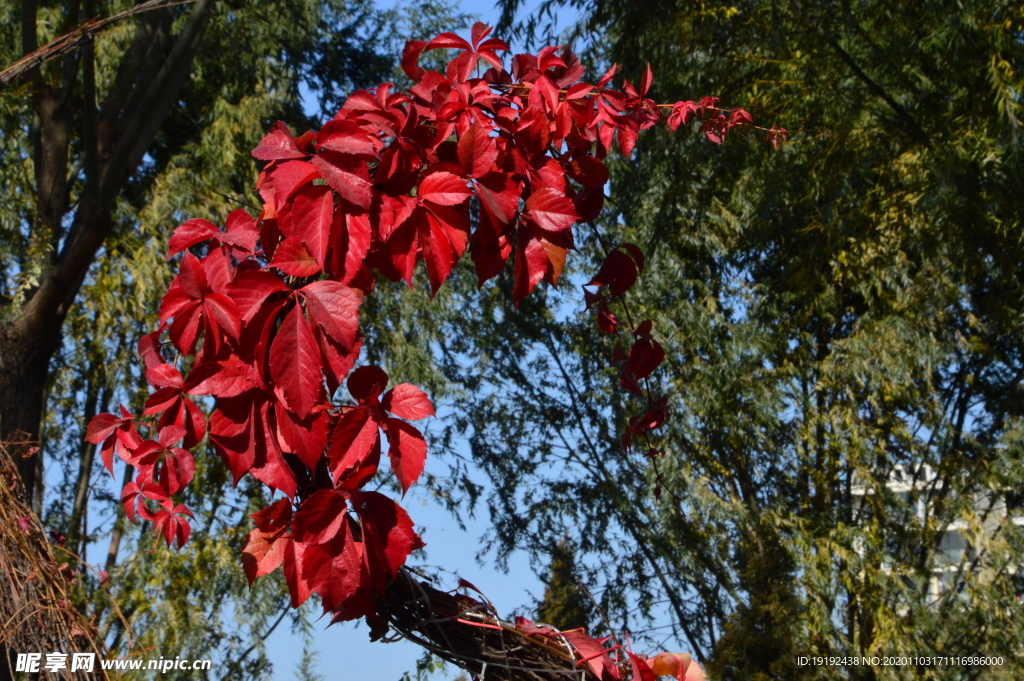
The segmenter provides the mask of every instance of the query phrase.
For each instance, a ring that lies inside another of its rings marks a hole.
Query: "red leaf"
[[[653,82],[653,74],[649,62],[639,83],[638,94],[641,98],[646,96]]]
[[[455,34],[450,32],[445,32],[438,35],[425,46],[424,51],[447,48],[450,49],[459,49],[472,51],[472,47],[466,40]]]
[[[264,183],[272,190],[273,202],[278,206],[283,206],[288,199],[292,196],[297,189],[310,183],[319,177],[316,166],[306,161],[288,161],[275,165],[267,173]],[[264,249],[268,246],[263,244]]]
[[[632,673],[633,673],[632,681],[657,681],[657,678],[645,660],[639,657],[631,652],[627,651],[631,664]]]
[[[601,188],[607,183],[609,176],[608,170],[605,165],[588,154],[578,154],[565,165],[565,171],[571,178],[585,187],[596,189]]]
[[[424,69],[418,66],[418,60],[420,56],[427,44],[427,41],[410,40],[405,43],[401,60],[401,67],[408,77],[415,82],[419,82],[425,72]]]
[[[372,196],[371,185],[367,180],[318,156],[314,156],[311,161],[322,178],[346,201],[365,210],[370,206]]]
[[[285,547],[291,540],[286,538],[274,538],[274,533],[266,533],[257,528],[251,531],[247,536],[246,542],[242,549],[242,563],[243,569],[251,586],[256,578],[271,573],[281,565],[284,559]]]
[[[291,525],[294,539],[305,544],[322,544],[334,538],[342,528],[347,528],[348,509],[345,495],[337,490],[323,489],[315,492],[306,499],[293,517]]]
[[[381,493],[371,492],[354,492],[353,497],[364,533],[363,540],[366,547],[368,564],[375,588],[381,591],[406,561],[411,552],[425,545],[414,531],[413,523],[406,512],[395,502]]]
[[[314,471],[323,453],[328,440],[329,418],[327,411],[312,412],[303,419],[299,419],[286,409],[276,409],[278,432],[279,439],[284,450],[296,454],[308,468]]]
[[[219,398],[233,397],[260,385],[254,367],[244,362],[235,355],[231,354],[225,358],[215,362],[207,361],[197,366],[189,373],[188,380],[185,386],[185,392],[192,395],[203,395],[212,394]]]
[[[539,240],[521,230],[517,245],[517,253],[515,265],[515,280],[513,288],[513,299],[517,305],[536,285],[545,275],[548,265],[548,258],[547,253]]]
[[[469,177],[476,178],[483,176],[490,171],[498,157],[498,150],[494,138],[490,137],[489,132],[483,125],[476,124],[463,133],[458,142],[458,154],[459,162],[465,172]]]
[[[290,498],[296,494],[297,484],[295,477],[279,446],[276,436],[276,430],[271,418],[273,411],[269,401],[263,401],[254,411],[254,445],[255,461],[249,472],[255,478],[274,490],[280,490]]]
[[[354,541],[351,530],[346,522],[341,525],[340,530],[328,543],[318,543],[305,549],[301,567],[303,577],[308,580],[310,589],[320,595],[325,612],[336,610],[343,602],[355,595],[361,586],[363,569],[362,546]]]
[[[635,283],[638,275],[637,267],[633,260],[621,250],[615,249],[609,253],[605,259],[599,272],[587,285],[598,285],[609,286],[612,296],[618,296],[631,289]]]
[[[274,258],[268,266],[276,267],[289,276],[300,277],[306,277],[314,275],[321,271],[321,267],[309,252],[300,237],[287,237],[275,250]]]
[[[665,356],[664,350],[658,341],[648,338],[639,338],[634,343],[630,351],[629,366],[630,371],[639,379],[647,378],[661,363]]]
[[[334,207],[333,195],[328,187],[323,185],[311,185],[303,188],[295,195],[289,215],[291,233],[285,236],[296,236],[303,242],[321,270],[326,269],[326,257],[333,219]],[[279,257],[281,246],[275,253],[275,260]],[[289,242],[287,238],[282,247]]]
[[[251,153],[254,158],[261,160],[268,160],[301,158],[306,155],[300,150],[288,128],[283,122],[277,121],[260,143]]]
[[[401,418],[409,420],[417,420],[436,415],[433,406],[425,392],[416,386],[409,383],[403,383],[396,386],[384,395],[381,402],[383,408]]]
[[[334,478],[336,486],[342,489],[356,489],[375,474],[379,464],[380,450],[379,426],[376,420],[371,417],[369,409],[364,406],[343,413],[339,419],[331,438],[328,454],[330,468]]]
[[[440,205],[451,206],[463,203],[472,195],[464,179],[449,172],[439,171],[427,175],[421,182],[418,188],[417,197],[421,200]]]
[[[681,125],[686,125],[689,121],[691,117],[697,113],[697,105],[692,101],[678,101],[673,106],[667,121],[668,126],[672,131],[676,131]]]
[[[115,415],[107,413],[95,415],[88,424],[85,440],[94,444],[99,444],[115,431],[117,428],[123,424],[123,420]]]
[[[282,564],[291,599],[291,608],[297,608],[305,602],[311,593],[311,589],[308,579],[300,572],[306,546],[287,537],[280,540],[286,542],[284,546],[284,554]]]
[[[355,370],[348,379],[347,386],[354,399],[361,404],[368,403],[376,404],[377,399],[386,387],[389,381],[389,375],[378,366],[368,365]]]
[[[319,147],[340,153],[352,155],[376,157],[380,142],[369,134],[354,120],[334,119],[327,122],[317,134],[316,143]]]
[[[168,242],[168,260],[180,251],[211,238],[221,236],[221,232],[215,224],[200,218],[193,218],[179,225],[174,231]]]
[[[603,647],[599,641],[592,638],[584,631],[577,630],[561,632],[563,636],[568,640],[582,660],[586,660],[586,664],[597,679],[604,679],[609,678],[616,679],[620,678],[617,666],[613,662],[607,649]]]
[[[372,241],[372,230],[368,214],[347,214],[342,211],[335,211],[329,245],[329,261],[327,271],[328,275],[346,285],[357,285],[356,280],[362,272],[369,272],[365,262]]]
[[[303,419],[321,398],[321,373],[319,351],[314,337],[299,307],[295,305],[284,317],[270,350],[270,371],[275,383],[275,390],[281,391],[288,408]]]
[[[527,200],[525,205],[527,217],[539,227],[548,232],[558,232],[569,229],[579,218],[572,201],[556,189],[546,188],[534,192]]]
[[[277,533],[289,526],[292,516],[292,505],[289,499],[283,498],[278,500],[269,506],[258,511],[250,516],[254,521],[257,527],[261,530],[267,533]]]
[[[418,480],[424,469],[427,447],[421,432],[406,422],[390,417],[386,422],[385,431],[387,435],[389,444],[389,456],[391,467],[403,489],[403,496],[413,484]]]
[[[447,278],[455,264],[464,252],[468,238],[468,227],[461,214],[451,208],[436,206],[427,211],[420,211],[417,217],[419,244],[430,277],[432,296],[437,291]]]
[[[361,300],[359,295],[352,289],[336,281],[324,280],[309,284],[300,290],[306,301],[308,314],[312,322],[320,326],[330,339],[342,345],[347,352],[352,350],[359,333],[359,318],[358,313]]]
[[[290,290],[277,274],[263,270],[243,271],[236,277],[228,289],[228,294],[234,301],[243,322],[250,322],[265,301],[272,295],[277,292]]]

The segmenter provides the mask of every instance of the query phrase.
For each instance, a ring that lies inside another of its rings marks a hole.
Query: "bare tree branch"
[[[35,49],[35,31],[25,31],[26,26],[35,29],[35,2],[27,2],[23,3],[23,32],[22,41],[25,51],[31,50],[28,54],[0,73],[0,89],[16,81],[34,69],[51,60],[66,54],[89,43],[93,35],[114,23],[137,14],[155,9],[196,2],[196,0],[178,0],[171,2],[164,0],[148,0],[133,8],[104,19],[90,19],[77,28],[42,47]],[[31,14],[31,22],[25,19]]]

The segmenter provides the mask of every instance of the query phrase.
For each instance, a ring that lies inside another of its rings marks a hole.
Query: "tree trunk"
[[[22,480],[26,501],[31,502],[40,480],[37,475],[40,464],[40,431],[44,409],[49,363],[61,342],[61,328],[63,316],[50,318],[37,329],[26,329],[20,317],[0,327],[0,440],[7,442]]]

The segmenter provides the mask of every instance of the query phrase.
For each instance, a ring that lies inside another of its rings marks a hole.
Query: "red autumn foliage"
[[[574,249],[573,226],[600,214],[609,173],[603,162],[617,145],[623,156],[631,154],[639,133],[661,120],[660,106],[649,97],[654,77],[649,67],[635,86],[627,81],[613,89],[614,67],[594,85],[580,82],[584,69],[571,50],[552,47],[513,57],[508,70],[498,53],[509,48],[477,22],[469,41],[450,33],[407,44],[401,66],[414,83],[407,92],[394,92],[391,84],[352,93],[338,113],[320,129],[296,137],[278,121],[251,154],[263,164],[256,189],[264,204],[256,219],[240,209],[228,216],[224,230],[200,218],[184,222],[170,239],[168,258],[184,253],[160,309],[160,328],[138,343],[148,381],[154,388],[140,421],[122,407],[122,415],[100,414],[90,423],[86,439],[102,446],[103,462],[111,472],[115,452],[139,473],[121,492],[126,514],[153,522],[169,546],[188,542],[191,511],[171,498],[191,481],[195,466],[190,452],[206,435],[237,483],[246,473],[285,496],[253,516],[256,525],[243,550],[242,564],[250,581],[282,567],[295,608],[315,593],[334,621],[374,615],[374,600],[421,542],[407,513],[392,498],[363,488],[378,472],[385,436],[390,467],[404,493],[422,475],[427,449],[422,433],[409,423],[435,415],[425,392],[405,382],[388,389],[389,376],[377,366],[355,367],[362,345],[358,311],[363,298],[374,286],[374,274],[412,285],[416,265],[423,261],[432,293],[439,289],[468,249],[481,284],[500,273],[514,252],[514,299],[517,305],[542,279],[557,286],[568,251]],[[615,334],[624,323],[607,308],[632,288],[645,265],[642,251],[631,243],[612,248],[586,296],[603,330]],[[634,330],[630,349],[617,348],[623,387],[636,393],[665,357],[648,320]],[[668,123],[673,130],[697,118],[707,139],[720,143],[731,128],[752,123],[742,109],[725,116],[714,98],[673,104]],[[603,641],[567,632],[598,678],[620,678]],[[660,426],[668,412],[664,399],[654,400],[648,388],[648,413],[631,419],[623,444]],[[419,67],[421,53],[441,48],[458,50],[444,74]],[[635,679],[648,679],[651,673],[642,659],[630,654]],[[194,400],[198,395],[213,398],[209,421]],[[352,403],[336,403],[335,394],[345,381]],[[785,138],[785,130],[773,128],[768,139],[776,148]],[[140,437],[137,426],[149,428],[150,440]]]

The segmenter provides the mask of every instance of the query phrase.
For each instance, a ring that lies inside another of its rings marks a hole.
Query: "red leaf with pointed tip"
[[[228,216],[225,223],[225,232],[218,237],[222,242],[251,253],[255,251],[257,241],[259,237],[259,232],[251,215],[244,209],[233,210]]]
[[[314,471],[323,454],[328,440],[329,418],[327,411],[312,412],[303,419],[299,419],[287,409],[276,409],[279,440],[284,451],[296,454],[308,468]]]
[[[396,502],[380,493],[371,491],[352,494],[364,533],[363,541],[366,547],[367,559],[375,588],[382,590],[406,561],[411,552],[425,545],[415,532],[413,524],[407,513]]]
[[[319,351],[314,336],[299,307],[295,305],[285,316],[270,349],[270,370],[276,386],[283,394],[286,404],[300,418],[304,418],[321,398],[321,373]]]
[[[350,203],[365,210],[369,207],[372,199],[372,189],[369,181],[318,156],[314,156],[311,160],[320,176],[344,199]]]
[[[409,420],[417,420],[436,415],[433,406],[425,392],[413,384],[403,383],[396,386],[384,395],[381,402],[383,408],[401,418]]]
[[[665,356],[664,350],[658,341],[648,338],[640,338],[635,341],[630,351],[629,366],[631,372],[639,379],[647,378],[661,363]]]
[[[515,265],[515,280],[513,288],[513,299],[516,305],[531,292],[536,285],[545,275],[548,265],[548,258],[547,253],[539,240],[531,236],[527,236],[521,231],[517,246],[517,253]]]
[[[317,134],[316,143],[319,147],[344,154],[375,157],[380,143],[355,121],[342,119],[334,119],[327,122]]]
[[[298,511],[294,514],[291,525],[293,538],[297,541],[306,544],[322,544],[334,538],[343,527],[347,527],[348,509],[345,495],[337,490],[323,489],[315,492],[303,501]]]
[[[174,255],[183,250],[209,239],[223,235],[215,224],[200,218],[193,218],[179,225],[174,231],[168,242],[168,254],[166,259],[170,260]]]
[[[314,275],[321,271],[321,267],[309,252],[300,238],[295,236],[287,238],[279,244],[275,252],[274,257],[269,266],[276,267],[289,276],[300,277],[306,277]]]
[[[274,537],[274,533],[267,533],[256,527],[247,535],[246,542],[242,549],[242,566],[251,587],[256,578],[270,573],[280,567],[284,559],[285,547],[291,540],[283,537],[279,538]]]
[[[342,345],[347,351],[351,351],[359,334],[359,314],[360,296],[352,289],[336,281],[324,280],[309,284],[300,290],[307,303],[307,311],[312,322],[320,326],[330,339]]]
[[[546,188],[534,192],[525,203],[526,217],[542,229],[549,232],[557,232],[568,230],[579,218],[572,201],[556,189]]]
[[[308,579],[302,574],[301,567],[306,546],[287,538],[283,538],[277,541],[285,541],[282,565],[291,598],[291,608],[297,608],[304,603],[312,592]]]
[[[333,196],[329,187],[322,185],[308,185],[297,192],[293,200],[289,218],[293,236],[299,237],[321,270],[326,269],[326,258],[333,220],[334,204]],[[275,262],[280,256],[281,248],[288,243],[287,239],[275,253]]]
[[[343,489],[356,489],[375,473],[379,464],[380,448],[379,425],[371,416],[369,409],[363,406],[343,413],[339,419],[331,438],[328,454],[330,470],[334,476],[336,486]]]
[[[425,72],[423,68],[418,66],[418,60],[427,44],[427,41],[410,40],[405,43],[401,60],[401,66],[406,75],[415,82],[419,82],[422,78]]]
[[[621,250],[615,249],[608,254],[603,263],[601,268],[588,285],[601,285],[609,287],[613,296],[621,295],[633,287],[637,279],[637,267],[633,260]]]
[[[372,228],[368,214],[348,214],[342,211],[335,211],[329,245],[329,259],[327,271],[328,275],[344,284],[364,288],[355,281],[364,273],[369,277],[369,270],[365,260],[372,241]]]
[[[432,173],[423,178],[419,186],[417,196],[420,200],[446,206],[452,206],[460,204],[469,199],[471,192],[465,180],[454,174],[443,171]]]
[[[596,678],[601,679],[609,678],[614,679],[620,678],[617,667],[612,660],[607,649],[603,647],[599,641],[592,638],[584,631],[562,631],[562,635],[568,640],[582,660],[586,660],[586,664]]]
[[[300,150],[287,126],[282,121],[277,121],[255,149],[251,153],[254,158],[261,160],[271,160],[300,158],[306,155]]]
[[[263,270],[242,272],[235,278],[228,290],[228,295],[234,300],[242,321],[248,323],[256,314],[267,299],[276,292],[290,291],[277,274]]]
[[[255,478],[274,490],[280,490],[290,498],[296,494],[297,482],[294,475],[279,446],[276,436],[276,428],[272,422],[273,409],[269,401],[264,401],[255,411],[256,417],[254,425],[255,461],[249,472]]]
[[[638,94],[641,98],[646,96],[653,82],[653,75],[649,62],[639,83]]]
[[[308,546],[304,552],[301,569],[303,575],[308,581],[311,590],[320,595],[325,612],[335,611],[342,603],[356,595],[363,581],[363,563],[362,546],[354,540],[351,530],[346,522],[329,542]]]
[[[468,129],[458,140],[458,158],[463,170],[469,177],[478,178],[489,172],[494,165],[498,157],[498,151],[495,139],[490,136],[488,129],[482,125],[478,124]]]
[[[472,47],[466,40],[455,34],[450,32],[445,32],[438,35],[427,44],[423,51],[438,49],[446,48],[451,49],[459,49],[472,51]]]
[[[274,190],[272,194],[274,203],[278,206],[282,206],[294,193],[297,189],[310,183],[319,177],[316,166],[312,162],[302,161],[287,161],[276,165],[268,171],[264,182]],[[266,248],[266,244],[262,245]]]
[[[389,456],[391,467],[403,489],[403,495],[408,491],[409,487],[418,480],[424,469],[427,447],[422,434],[418,429],[403,421],[393,418],[387,418],[385,429],[389,444]]]
[[[692,101],[678,101],[673,106],[667,121],[669,127],[674,133],[681,125],[686,125],[697,112],[697,105]]]

